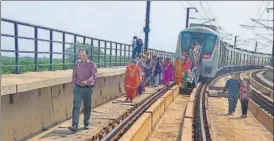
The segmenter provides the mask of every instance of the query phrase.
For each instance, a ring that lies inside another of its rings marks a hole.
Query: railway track
[[[159,90],[153,95],[152,96],[145,100],[140,104],[130,113],[117,123],[115,124],[117,125],[110,130],[108,130],[102,131],[99,141],[118,141],[119,139],[131,126],[140,116],[146,110],[160,97],[172,87],[175,83],[174,83],[169,86],[165,86],[165,87]]]
[[[270,85],[266,83],[259,78],[258,78],[256,74],[257,74],[263,71],[264,70],[258,70],[260,71],[253,72],[251,75],[251,77],[259,83],[268,88],[273,90],[273,87]]]
[[[273,116],[273,101],[270,100],[265,97],[262,92],[254,90],[252,90],[253,94],[252,92],[251,99],[263,109]],[[273,90],[271,86],[265,83],[255,75],[260,72],[262,71],[256,71],[251,74],[251,77],[256,81],[262,85]]]
[[[211,139],[208,124],[206,112],[205,101],[205,96],[207,93],[206,89],[209,83],[209,81],[202,83],[197,90],[196,95],[194,111],[194,121],[193,125],[194,141],[211,141]]]

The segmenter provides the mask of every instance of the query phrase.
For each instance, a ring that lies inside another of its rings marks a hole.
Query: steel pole
[[[274,52],[273,54],[274,47],[273,40],[272,42],[272,58],[271,62],[272,64],[272,68],[274,65]],[[267,8],[267,12],[271,12],[269,11],[274,9],[272,8]],[[272,29],[273,29],[273,28],[272,27]]]
[[[149,22],[150,18],[150,5],[151,1],[147,1],[146,8],[146,23],[144,28],[145,38],[145,42],[144,51],[147,51],[148,49],[149,34],[150,28],[149,29],[149,24],[150,20]]]
[[[189,12],[190,8],[187,8],[186,21],[186,28],[188,28],[189,20]]]
[[[236,48],[237,36],[235,36],[234,43],[234,48]]]

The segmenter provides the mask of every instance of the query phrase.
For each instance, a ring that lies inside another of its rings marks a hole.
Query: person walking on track
[[[83,100],[84,112],[84,128],[89,130],[90,126],[90,122],[89,122],[91,111],[91,107],[92,103],[91,102],[93,90],[97,76],[97,69],[96,64],[92,61],[88,59],[88,51],[86,50],[79,50],[79,55],[81,59],[77,60],[73,68],[72,80],[73,88],[73,92],[74,96],[73,101],[72,120],[72,124],[73,125],[68,128],[72,131],[77,131],[78,127],[80,112],[80,108]]]
[[[174,78],[173,74],[174,76],[173,71],[173,66],[169,58],[165,58],[167,59],[165,60],[163,68],[164,68],[163,80],[162,80],[164,85],[169,85],[171,81],[173,81]]]
[[[228,113],[227,115],[232,115],[235,111],[237,104],[237,103],[239,96],[239,92],[241,84],[241,83],[238,79],[236,74],[232,74],[232,78],[228,80],[227,80],[224,90],[225,92],[228,88],[228,100],[229,104]]]
[[[126,101],[130,100],[131,103],[135,97],[137,93],[137,91],[141,77],[140,76],[141,69],[140,66],[137,65],[137,62],[134,58],[131,63],[127,65],[127,66],[124,79],[125,87],[126,95],[127,93]]]
[[[247,117],[248,105],[249,98],[251,94],[251,92],[252,92],[250,87],[250,83],[249,79],[244,78],[243,81],[243,82],[240,88],[240,96],[242,111],[242,116],[240,117],[245,118]]]
[[[145,70],[147,66],[146,65],[144,61],[145,61],[145,60],[144,56],[140,56],[140,61],[138,63],[139,67],[140,65],[141,71],[141,79],[142,77],[140,84],[138,88],[138,92],[139,96],[142,92],[145,92],[145,76],[146,78],[145,74]]]
[[[160,60],[157,56],[156,63],[154,66],[153,71],[153,83],[154,81],[153,86],[156,87],[160,84],[160,77],[163,70],[163,67],[160,62]]]
[[[187,82],[189,77],[188,74],[190,68],[191,62],[188,54],[186,54],[185,59],[183,66],[183,87],[186,88],[187,86]]]
[[[175,63],[175,70],[174,68],[175,74],[175,79],[177,84],[180,84],[182,79],[183,71],[183,63],[182,59],[181,59],[178,57],[177,56]]]

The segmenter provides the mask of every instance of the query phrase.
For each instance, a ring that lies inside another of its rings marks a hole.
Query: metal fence
[[[89,53],[89,58],[94,61],[97,65],[97,67],[104,67],[123,66],[127,64],[131,59],[132,49],[131,45],[117,42],[94,38],[65,31],[60,30],[27,23],[4,18],[1,18],[1,25],[4,23],[11,24],[13,27],[13,34],[2,33],[1,29],[1,42],[5,38],[9,38],[14,40],[14,49],[7,48],[4,46],[2,46],[1,51],[1,73],[14,73],[19,74],[28,71],[58,70],[62,70],[71,69],[74,63],[78,58],[77,54],[78,50],[83,48],[88,49]],[[153,49],[149,49],[151,56],[154,55],[164,58],[168,57],[173,59],[174,53],[167,52]],[[24,36],[20,36],[19,26],[31,28],[33,32],[33,35],[29,37]],[[19,40],[26,40],[33,41],[34,46],[32,51],[28,50],[24,50],[24,44],[19,44]],[[40,30],[49,33],[47,40],[39,37]],[[42,49],[40,48],[45,48],[45,46],[39,46],[39,42],[45,42],[49,44],[47,49],[50,51],[38,51]],[[59,44],[61,47],[61,52],[55,51],[54,44]],[[25,54],[31,54],[35,57],[20,57],[20,53]],[[14,57],[5,57],[5,53],[10,53],[14,54]],[[50,56],[47,58],[37,57],[41,54],[46,54]],[[73,36],[73,41],[71,42],[67,41],[67,36]],[[61,35],[61,40],[54,39],[55,35],[57,34]],[[59,55],[59,58],[54,58],[54,55]],[[76,40],[80,39],[81,41]],[[67,48],[65,47],[70,46]]]

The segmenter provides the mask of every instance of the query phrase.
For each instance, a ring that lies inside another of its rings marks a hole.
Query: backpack
[[[162,73],[162,68],[159,62],[157,62],[155,68],[155,73]]]
[[[143,46],[143,43],[141,39],[138,39],[137,42],[137,46],[139,47]]]

